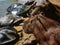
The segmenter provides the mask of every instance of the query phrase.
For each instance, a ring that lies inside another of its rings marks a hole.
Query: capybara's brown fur
[[[24,31],[29,34],[31,33],[34,34],[34,35],[38,41],[40,45],[59,45],[60,41],[60,33],[59,35],[60,31],[60,27],[59,23],[55,21],[44,16],[39,14],[40,15],[35,15],[35,16],[30,18],[29,20],[25,22],[24,27]]]

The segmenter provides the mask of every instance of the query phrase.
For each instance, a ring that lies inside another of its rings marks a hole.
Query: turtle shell
[[[8,14],[12,14],[15,18],[16,17],[22,16],[22,17],[26,15],[22,15],[22,14],[27,12],[30,8],[30,6],[25,5],[18,3],[13,3],[15,4],[11,4],[7,9]],[[20,16],[18,16],[18,15],[19,15]]]
[[[24,23],[23,22],[22,18],[24,17],[15,18],[11,15],[3,15],[5,16],[1,16],[0,19],[0,26],[6,26],[11,25],[9,26],[13,25],[11,26],[22,24],[20,23]]]
[[[1,16],[0,19],[0,25],[8,25],[12,23],[14,19],[13,20],[13,16],[9,15],[3,15],[5,16]]]
[[[19,37],[16,30],[10,27],[4,27],[0,28],[0,45],[7,44],[17,39],[18,41],[18,37]]]

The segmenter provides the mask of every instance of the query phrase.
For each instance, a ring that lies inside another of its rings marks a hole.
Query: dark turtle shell
[[[21,17],[27,16],[26,13],[28,13],[31,8],[32,7],[36,4],[34,2],[34,4],[29,6],[18,3],[13,3],[15,4],[11,4],[7,9],[8,14],[12,14],[14,17],[18,17],[21,16],[19,17],[23,16]]]
[[[20,15],[29,10],[29,6],[23,5],[19,3],[15,3],[11,5],[7,8],[7,10],[8,14],[12,14],[14,17],[18,17],[18,15],[23,17],[25,15]]]
[[[11,25],[9,26],[19,25],[23,23],[22,17],[20,17],[16,19],[11,15],[3,15],[5,16],[1,16],[0,19],[0,27],[5,26]]]
[[[17,39],[18,41],[18,37],[19,37],[16,30],[10,27],[4,27],[0,28],[0,45],[7,44]]]
[[[0,19],[0,23],[1,27],[3,25],[10,25],[13,21],[14,20],[13,16],[9,15],[3,15],[5,16],[1,16]]]

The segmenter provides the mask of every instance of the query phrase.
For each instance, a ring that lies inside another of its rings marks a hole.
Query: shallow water
[[[11,5],[12,3],[16,3],[16,0],[0,0],[0,16],[5,15],[7,11],[6,10],[10,4]]]

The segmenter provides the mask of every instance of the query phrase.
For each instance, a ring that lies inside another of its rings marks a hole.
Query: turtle
[[[3,15],[5,16],[1,16],[0,19],[0,26],[6,26],[11,24],[14,20],[13,16],[9,15]]]
[[[35,5],[33,4],[30,6],[24,5],[20,3],[14,3],[10,5],[7,9],[7,14],[12,14],[14,18],[15,16],[15,18],[18,17],[29,17],[29,11],[31,8],[32,7]]]
[[[14,42],[17,41],[18,41],[19,37],[18,33],[16,32],[18,31],[13,28],[9,26],[5,26],[5,27],[0,28],[0,45],[9,45]]]
[[[17,24],[15,23],[20,22],[20,25],[25,23],[23,21],[25,20],[22,20],[23,18],[30,17],[29,10],[36,4],[34,3],[31,5],[30,6],[24,5],[20,3],[14,3],[10,5],[7,9],[7,15],[9,15],[13,16],[14,20],[15,18],[14,24]]]
[[[15,19],[12,15],[3,15],[5,16],[1,16],[0,19],[0,27],[8,26],[12,26],[12,28],[15,24],[15,26],[22,25],[23,25],[24,22],[23,21],[21,16],[19,19]]]

